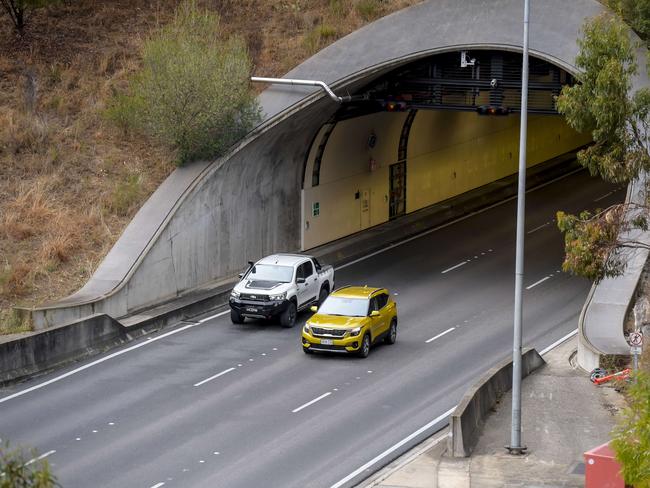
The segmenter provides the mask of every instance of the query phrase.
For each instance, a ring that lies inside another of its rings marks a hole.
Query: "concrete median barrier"
[[[476,383],[467,391],[450,418],[450,429],[451,435],[448,442],[448,453],[454,457],[469,457],[478,441],[486,418],[503,394],[512,388],[512,358],[502,361],[490,370]],[[525,377],[546,363],[536,349],[526,349],[522,355],[522,377]]]

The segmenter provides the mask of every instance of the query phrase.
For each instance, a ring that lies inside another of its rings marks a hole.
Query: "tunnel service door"
[[[392,219],[404,215],[406,212],[406,162],[402,161],[391,165],[389,175],[390,200],[389,207],[389,218]]]

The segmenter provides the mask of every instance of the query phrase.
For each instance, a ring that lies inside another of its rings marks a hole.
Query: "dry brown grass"
[[[140,67],[139,48],[150,31],[168,21],[179,0],[114,0],[107,2],[82,0],[61,2],[33,14],[22,39],[12,31],[7,18],[0,15],[0,330],[11,316],[7,309],[14,305],[34,305],[65,296],[84,284],[137,210],[173,168],[171,156],[148,141],[123,134],[104,120],[103,111],[113,94],[127,87],[128,77]],[[255,66],[255,75],[278,77],[331,42],[362,26],[369,20],[413,4],[420,0],[204,0],[203,5],[220,13],[225,31],[246,38]]]

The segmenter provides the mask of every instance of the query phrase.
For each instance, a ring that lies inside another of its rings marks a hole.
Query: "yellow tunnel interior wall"
[[[389,217],[389,166],[397,162],[400,136],[407,113],[382,112],[339,122],[332,130],[322,155],[319,184],[312,187],[313,168],[318,145],[322,143],[328,126],[323,127],[315,139],[307,160],[303,193],[303,249],[307,249],[388,221]],[[435,111],[420,110],[417,114],[412,125],[408,142],[406,170],[406,212],[410,213],[518,172],[519,116],[480,116],[473,112]],[[588,143],[591,139],[585,134],[579,134],[569,128],[560,116],[530,115],[528,125],[527,166],[533,166]]]

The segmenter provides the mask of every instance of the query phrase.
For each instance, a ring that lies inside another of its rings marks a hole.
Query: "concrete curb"
[[[487,416],[502,396],[512,388],[512,358],[502,361],[490,370],[471,388],[467,391],[450,417],[450,429],[451,435],[448,440],[448,451],[452,457],[469,457],[477,443]],[[522,379],[546,363],[540,354],[535,349],[527,348],[522,355]]]

